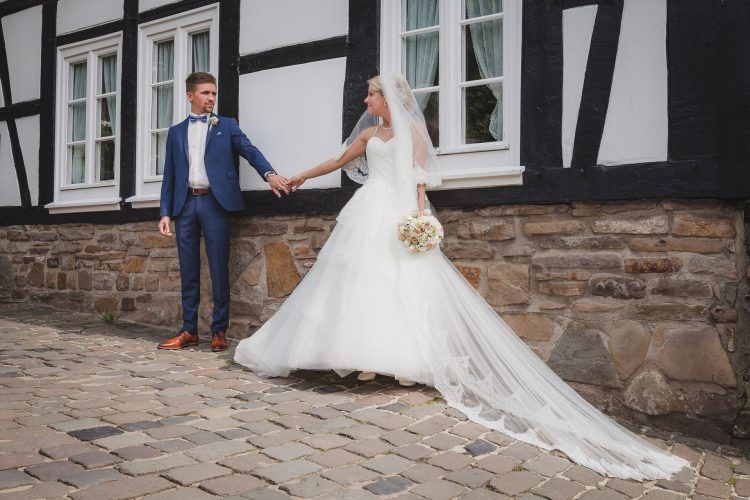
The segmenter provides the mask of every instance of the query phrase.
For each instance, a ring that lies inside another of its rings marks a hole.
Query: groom
[[[189,117],[168,130],[165,161],[161,193],[159,232],[165,236],[171,236],[170,221],[174,219],[181,278],[183,325],[180,334],[157,345],[159,349],[180,349],[198,344],[198,309],[200,301],[200,241],[203,234],[212,284],[213,308],[211,349],[216,352],[228,349],[226,333],[229,322],[229,282],[230,212],[244,209],[244,203],[234,162],[234,152],[240,153],[269,184],[271,189],[278,198],[281,190],[288,195],[288,179],[277,174],[263,155],[250,141],[240,129],[236,120],[212,114],[217,94],[216,79],[210,73],[194,72],[186,78],[186,91],[191,110]]]

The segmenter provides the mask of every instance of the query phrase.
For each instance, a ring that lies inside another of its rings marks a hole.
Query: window
[[[195,71],[207,71],[216,75],[218,68],[218,8],[214,5],[141,25],[139,37],[139,87],[138,104],[139,114],[138,161],[136,179],[136,195],[126,200],[136,207],[158,206],[161,179],[164,171],[167,135],[169,127],[185,119],[189,111],[189,105],[185,97],[184,81],[188,74]]]
[[[382,27],[381,72],[402,72],[408,80],[423,111],[433,143],[443,158],[442,163],[447,179],[488,176],[487,185],[520,183],[519,150],[518,146],[520,106],[520,45],[521,0],[382,0]],[[493,155],[466,155],[464,154],[493,151]],[[499,176],[507,177],[501,181],[494,178]],[[511,182],[507,175],[516,176]]]
[[[82,210],[104,210],[119,209],[119,193],[117,185],[119,170],[119,143],[118,126],[120,103],[119,97],[120,67],[120,34],[58,48],[56,153],[55,164],[55,201],[47,206],[52,213]]]

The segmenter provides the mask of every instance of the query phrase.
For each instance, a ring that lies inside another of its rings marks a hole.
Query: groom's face
[[[193,90],[187,92],[187,97],[191,105],[191,111],[196,114],[211,113],[214,107],[217,94],[216,85],[212,83],[202,83],[196,85]]]

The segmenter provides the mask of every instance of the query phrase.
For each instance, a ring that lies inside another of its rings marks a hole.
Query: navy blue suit
[[[198,334],[198,309],[200,301],[200,240],[203,233],[212,284],[213,310],[211,333],[226,331],[229,323],[229,280],[230,212],[244,209],[244,203],[234,162],[234,152],[240,153],[262,176],[273,169],[261,152],[255,147],[240,129],[236,119],[218,116],[218,124],[209,127],[206,137],[204,162],[210,186],[210,194],[192,195],[188,188],[189,165],[188,144],[188,119],[171,127],[168,132],[165,163],[161,192],[160,215],[174,218],[181,277],[183,316],[183,330]]]

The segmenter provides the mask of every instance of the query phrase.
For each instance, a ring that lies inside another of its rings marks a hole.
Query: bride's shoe
[[[416,383],[415,381],[408,379],[400,378],[402,379],[397,379],[399,384],[400,385],[404,387],[410,387],[415,385]]]
[[[376,377],[376,373],[372,372],[366,372],[362,371],[357,377],[358,382],[359,381],[366,382],[374,380]]]

